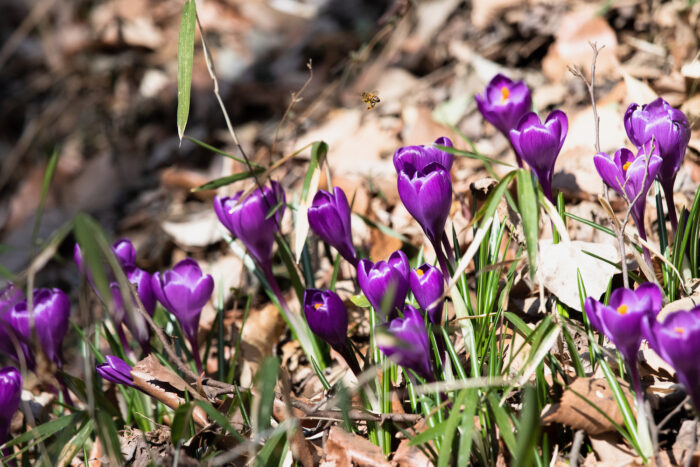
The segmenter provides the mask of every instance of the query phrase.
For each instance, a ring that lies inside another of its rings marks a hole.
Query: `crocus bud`
[[[549,200],[553,202],[552,187],[552,180],[555,163],[568,132],[568,120],[566,114],[559,110],[554,110],[548,116],[543,125],[535,112],[529,112],[518,122],[516,128],[510,131],[510,140],[516,153],[530,166],[542,186],[543,191]]]
[[[438,137],[433,144],[401,147],[394,152],[393,161],[397,173],[402,171],[409,165],[419,171],[434,162],[440,164],[443,168],[449,172],[452,166],[454,157],[453,155],[438,148],[435,146],[453,147],[451,140],[446,137]]]
[[[121,239],[115,242],[112,247],[112,251],[119,263],[123,268],[135,265],[136,250],[130,240],[125,238],[126,239]],[[80,247],[76,242],[74,249],[74,260],[78,268],[82,273],[86,273],[88,275],[88,279],[92,282],[92,278],[88,270],[86,270]]]
[[[185,335],[190,342],[193,354],[200,372],[202,371],[197,342],[197,333],[202,309],[209,299],[213,291],[214,283],[210,275],[204,275],[197,262],[192,259],[188,258],[176,264],[173,268],[162,273],[156,272],[152,278],[152,288],[157,299],[165,308],[177,318]]]
[[[125,385],[133,387],[133,379],[130,373],[132,369],[126,362],[115,356],[109,355],[105,357],[107,363],[100,364],[96,366],[97,373],[104,379],[113,383]]]
[[[612,158],[604,153],[599,153],[594,156],[594,163],[597,171],[605,183],[630,203],[634,202],[631,214],[638,228],[641,238],[646,239],[644,224],[644,213],[646,205],[646,195],[660,169],[661,159],[658,155],[658,148],[654,145],[653,152],[649,158],[649,153],[651,149],[651,141],[642,146],[636,156],[630,150],[623,148],[617,151]]]
[[[345,345],[347,337],[348,317],[347,310],[343,302],[337,294],[329,290],[307,289],[304,294],[303,301],[304,312],[310,329],[335,349],[337,350],[342,349]]]
[[[0,371],[0,445],[8,441],[11,422],[13,416],[19,407],[21,399],[22,383],[22,378],[20,373],[15,367],[3,367]]]
[[[690,128],[688,120],[682,111],[674,108],[667,102],[660,97],[650,103],[640,106],[633,102],[625,112],[624,121],[626,131],[629,138],[636,147],[641,147],[652,139],[659,148],[659,154],[662,159],[661,167],[658,173],[658,177],[665,192],[669,214],[675,230],[677,221],[673,199],[673,187],[677,173],[682,163],[690,137]]]
[[[48,358],[60,368],[62,368],[61,345],[69,326],[70,306],[69,300],[64,291],[56,289],[36,289],[33,293],[33,312],[34,328],[39,342]],[[23,342],[32,343],[32,331],[30,327],[30,316],[26,299],[14,305],[10,315],[11,326]],[[31,360],[31,355],[26,356]]]
[[[696,411],[700,413],[700,361],[697,357],[700,353],[700,305],[688,311],[683,310],[670,313],[660,322],[654,317],[648,317],[642,324],[644,336],[649,343],[650,347],[675,369],[678,380],[684,387],[690,396]]]
[[[122,294],[117,283],[115,282],[110,285],[112,292],[115,305],[115,313],[114,318],[115,324],[121,336],[121,324],[124,323],[145,351],[149,350],[150,330],[144,317],[136,310],[132,314],[127,314],[123,304],[123,299]],[[152,280],[152,276],[145,271],[136,267],[125,267],[124,271],[128,281],[135,286],[139,298],[146,312],[152,316],[154,312],[156,304],[156,298],[153,291]],[[134,299],[134,309],[138,305]]]
[[[408,259],[402,251],[399,250],[391,254],[388,261],[380,261],[375,264],[365,258],[358,263],[358,280],[360,287],[370,303],[377,312],[390,318],[396,315],[396,310],[403,307],[409,287],[408,276],[410,268]],[[391,301],[384,305],[384,301],[386,296],[390,296]],[[381,307],[388,306],[386,310]]]
[[[426,263],[418,268],[411,270],[409,280],[411,289],[421,308],[427,312],[429,320],[434,324],[441,325],[444,299],[443,297],[444,291],[444,281],[442,273],[439,269]]]
[[[409,164],[404,165],[404,169],[398,175],[398,192],[402,202],[411,215],[416,219],[435,248],[438,249],[452,202],[452,184],[450,174],[444,167],[437,163],[431,163],[419,171]]]
[[[642,322],[646,316],[654,317],[660,312],[662,305],[662,297],[660,289],[656,284],[648,282],[640,285],[636,290],[620,288],[613,291],[610,296],[609,305],[604,305],[591,297],[586,298],[584,309],[592,327],[606,336],[615,346],[631,367],[636,365],[638,352],[642,338]]]
[[[352,241],[351,220],[351,212],[347,198],[343,190],[338,187],[334,187],[333,194],[324,190],[319,190],[314,197],[312,205],[308,210],[308,220],[310,228],[324,241],[335,248],[345,259],[356,267],[358,260]]]
[[[434,379],[430,358],[430,351],[428,335],[422,315],[412,305],[405,305],[403,309],[403,318],[394,318],[385,328],[389,338],[383,336],[378,346],[385,355],[395,361],[399,365],[414,371],[420,376],[430,381]]]
[[[236,237],[241,240],[252,256],[262,268],[269,268],[272,254],[272,247],[274,243],[274,236],[277,231],[285,209],[285,195],[281,185],[273,181],[268,185],[264,186],[262,191],[258,188],[239,204],[238,200],[243,192],[239,192],[233,197],[217,196],[214,201],[214,209],[221,223]],[[273,208],[277,208],[273,216],[267,217]]]

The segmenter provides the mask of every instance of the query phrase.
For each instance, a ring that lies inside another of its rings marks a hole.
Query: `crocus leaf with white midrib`
[[[545,196],[553,203],[552,182],[554,167],[568,132],[568,119],[565,113],[559,110],[553,110],[543,124],[534,112],[525,113],[514,129],[509,132],[510,140],[516,153],[525,161],[535,174],[542,187]]]
[[[319,190],[314,197],[312,204],[309,208],[307,213],[309,225],[312,231],[324,241],[335,248],[346,260],[356,267],[358,260],[352,241],[351,220],[351,212],[347,197],[342,189],[334,186],[333,193],[323,190]]]
[[[676,370],[678,381],[683,385],[691,399],[697,416],[700,412],[700,360],[697,356],[700,352],[700,305],[690,310],[681,310],[667,314],[660,323],[655,317],[648,317],[642,324],[643,333],[651,348]]]
[[[152,278],[153,292],[160,303],[177,318],[186,337],[190,343],[197,368],[201,374],[203,370],[199,353],[197,334],[202,309],[209,300],[214,288],[214,283],[211,276],[203,273],[197,262],[192,259],[188,258],[176,264],[173,268],[162,273],[155,273]]]
[[[22,378],[20,372],[14,367],[11,366],[0,369],[0,445],[8,441],[11,423],[13,416],[18,409],[21,400],[22,384]],[[2,454],[7,456],[7,453]]]
[[[55,288],[53,289],[36,289],[33,293],[33,314],[34,328],[38,342],[48,358],[61,369],[63,363],[61,352],[61,345],[69,327],[70,305],[69,299],[62,290]],[[33,365],[34,357],[29,346],[33,342],[32,330],[30,326],[30,315],[26,298],[15,305],[10,313],[10,324],[17,335],[27,347],[23,347],[28,361]]]
[[[429,381],[434,381],[434,375],[430,358],[431,354],[427,329],[422,314],[412,306],[407,304],[403,308],[403,317],[395,318],[381,329],[386,333],[379,340],[378,346],[385,355],[393,360],[399,365],[416,372],[421,377]]]
[[[640,148],[653,139],[658,146],[662,164],[657,176],[663,188],[667,203],[668,212],[674,231],[677,226],[677,218],[673,201],[673,188],[677,173],[683,161],[690,137],[690,128],[688,120],[683,112],[673,107],[660,97],[650,103],[641,106],[635,103],[631,103],[624,115],[624,124],[628,137],[636,147]]]
[[[500,73],[492,78],[482,94],[476,94],[475,98],[478,110],[487,121],[495,127],[508,139],[511,130],[515,129],[521,118],[531,110],[532,102],[530,90],[523,81],[514,81]],[[519,167],[523,167],[521,156],[515,151],[516,159]]]
[[[408,277],[410,269],[408,258],[400,249],[391,254],[387,261],[380,261],[375,264],[367,259],[361,260],[358,265],[358,282],[363,292],[376,312],[385,319],[394,317],[403,306],[409,289]],[[387,300],[387,309],[382,308]]]

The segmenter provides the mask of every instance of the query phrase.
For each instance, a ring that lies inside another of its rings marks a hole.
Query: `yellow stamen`
[[[314,303],[314,308],[317,309],[319,309],[322,305],[322,303],[316,303],[315,305]]]
[[[416,273],[419,277],[424,275],[424,271],[421,269],[416,269]]]
[[[626,314],[628,310],[628,306],[624,304],[622,304],[617,308],[617,312],[622,315]]]
[[[682,335],[684,332],[685,331],[683,327],[675,327],[674,330],[677,333]]]
[[[630,168],[631,162],[627,161],[629,162],[627,162],[622,166],[623,170],[624,171],[628,170],[629,166]]]
[[[510,92],[508,88],[504,86],[504,87],[501,88],[501,103],[504,103],[509,97]]]

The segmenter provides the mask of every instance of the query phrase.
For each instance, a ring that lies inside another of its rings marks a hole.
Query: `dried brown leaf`
[[[352,465],[372,467],[387,467],[391,465],[384,457],[379,447],[373,444],[367,439],[362,437],[345,431],[337,426],[333,426],[330,431],[326,445],[326,460],[331,461],[335,461],[337,467],[348,467]]]
[[[576,429],[583,429],[588,435],[597,435],[616,431],[615,427],[603,414],[605,414],[618,425],[623,425],[624,420],[606,380],[602,378],[577,378],[564,392],[560,402],[545,409],[542,414],[542,420],[544,424],[561,423]],[[622,388],[628,399],[633,400],[629,389],[623,386]],[[582,397],[596,405],[603,413],[599,411],[585,400]]]
[[[420,449],[415,446],[410,446],[410,440],[405,439],[400,442],[392,460],[392,465],[399,467],[430,467],[434,465],[430,460]]]
[[[176,374],[158,362],[157,358],[151,354],[135,364],[131,371],[131,375],[134,381],[134,386],[172,409],[176,409],[186,402],[185,393],[188,389],[184,380]],[[198,425],[203,426],[208,425],[206,414],[201,408],[195,407],[192,412],[192,418]],[[190,399],[205,400],[202,396],[189,390],[189,395]]]

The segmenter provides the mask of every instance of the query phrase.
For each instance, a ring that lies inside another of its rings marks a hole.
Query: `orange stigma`
[[[627,305],[623,304],[617,308],[617,312],[622,315],[626,314],[628,310],[628,309]]]
[[[685,331],[683,327],[675,327],[674,330],[677,333],[682,335],[684,332]]]
[[[503,103],[509,98],[510,92],[508,88],[504,86],[504,87],[501,88],[501,103]]]
[[[424,271],[421,269],[416,269],[416,273],[419,277],[424,275]]]
[[[320,308],[322,305],[322,303],[318,303],[314,304],[314,309],[316,309],[316,310]]]
[[[623,171],[629,170],[628,169],[631,164],[632,163],[628,161],[628,162],[625,163],[622,167]]]

